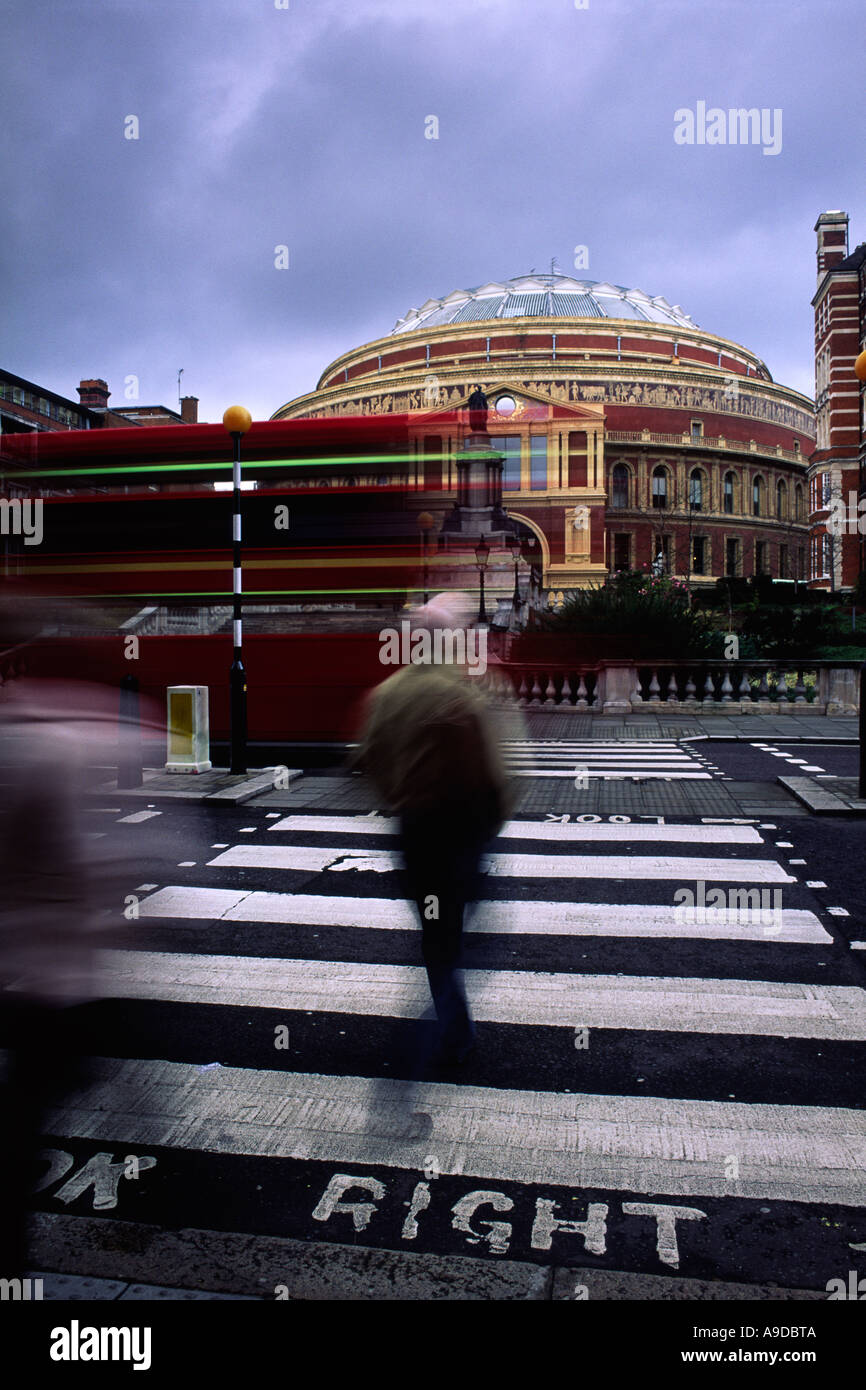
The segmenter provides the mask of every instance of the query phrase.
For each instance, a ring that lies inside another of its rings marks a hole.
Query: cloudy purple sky
[[[681,305],[700,325],[757,351],[778,380],[812,394],[810,299],[815,286],[814,223],[821,210],[843,208],[851,215],[850,248],[866,238],[866,192],[862,157],[863,0],[588,0],[587,9],[563,0],[0,0],[3,35],[2,366],[74,399],[81,376],[104,376],[122,405],[124,378],[138,376],[141,402],[177,405],[177,370],[184,368],[182,392],[200,396],[200,418],[214,421],[236,400],[264,419],[285,401],[314,387],[323,368],[342,351],[389,332],[407,309],[454,290],[558,265],[573,271],[575,246],[589,247],[589,266],[574,275],[636,287]],[[765,156],[760,145],[680,145],[674,142],[674,111],[706,106],[781,109],[781,152]],[[289,247],[289,269],[275,269],[275,246]],[[139,139],[124,138],[129,115],[138,118]],[[438,140],[424,138],[430,115],[438,117]]]

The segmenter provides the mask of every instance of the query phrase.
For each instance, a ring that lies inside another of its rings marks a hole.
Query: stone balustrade
[[[679,661],[605,660],[584,664],[578,662],[509,662],[496,669],[506,672],[521,708],[567,712],[571,710],[611,715],[647,711],[723,713],[803,713],[829,715],[855,715],[859,708],[859,663],[792,660],[743,660],[739,661],[683,659]]]
[[[677,434],[652,432],[648,430],[638,431],[605,431],[605,442],[610,444],[657,445],[676,448],[684,447],[715,452],[755,453],[763,457],[783,460],[787,462],[804,464],[808,461],[797,451],[787,450],[778,445],[771,445],[755,440],[730,439],[723,436],[695,436],[688,433]]]

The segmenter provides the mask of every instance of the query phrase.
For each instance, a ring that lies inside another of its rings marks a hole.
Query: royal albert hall
[[[774,382],[766,365],[746,348],[702,329],[678,306],[638,290],[553,274],[522,276],[429,300],[400,318],[389,335],[343,354],[324,371],[315,390],[280,407],[273,419],[397,413],[417,417],[413,465],[400,481],[418,486],[437,526],[456,499],[456,461],[468,429],[467,399],[479,385],[489,400],[488,432],[503,458],[503,503],[509,515],[538,538],[545,586],[557,590],[596,584],[613,570],[664,565],[666,572],[701,586],[726,575],[806,579],[808,532],[806,465],[814,446],[814,405],[808,397]]]

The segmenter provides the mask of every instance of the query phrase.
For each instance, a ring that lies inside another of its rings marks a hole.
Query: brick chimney
[[[110,392],[106,382],[101,379],[82,379],[77,389],[80,397],[80,404],[87,407],[107,409]]]
[[[181,398],[180,402],[181,412],[181,418],[184,423],[197,423],[198,417],[198,398],[194,396],[186,396]]]
[[[817,233],[817,278],[819,287],[826,272],[839,264],[848,256],[848,214],[840,210],[823,212],[819,217],[814,229]]]

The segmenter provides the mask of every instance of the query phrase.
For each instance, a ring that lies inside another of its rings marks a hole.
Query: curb
[[[832,815],[861,816],[866,815],[866,800],[844,794],[840,795],[829,790],[810,777],[789,777],[779,776],[776,781],[810,810],[813,815]],[[844,779],[854,782],[856,779]]]
[[[49,1298],[113,1299],[235,1299],[267,1301],[594,1301],[827,1301],[827,1291],[602,1269],[385,1249],[281,1237],[193,1229],[167,1230],[148,1224],[35,1212],[31,1218],[31,1263],[49,1288]]]
[[[219,804],[240,805],[258,795],[275,790],[274,774],[278,771],[275,766],[245,774],[231,774],[227,771],[216,770],[220,781],[210,780],[204,789],[199,779],[212,774],[167,774],[161,769],[143,769],[143,784],[136,788],[118,788],[115,780],[99,784],[85,794],[88,799],[121,798],[131,801],[144,800],[151,802],[181,802],[197,804]],[[302,769],[280,769],[287,785],[304,774]],[[163,778],[175,776],[179,784],[176,790],[163,785]],[[152,786],[157,778],[160,784]]]

